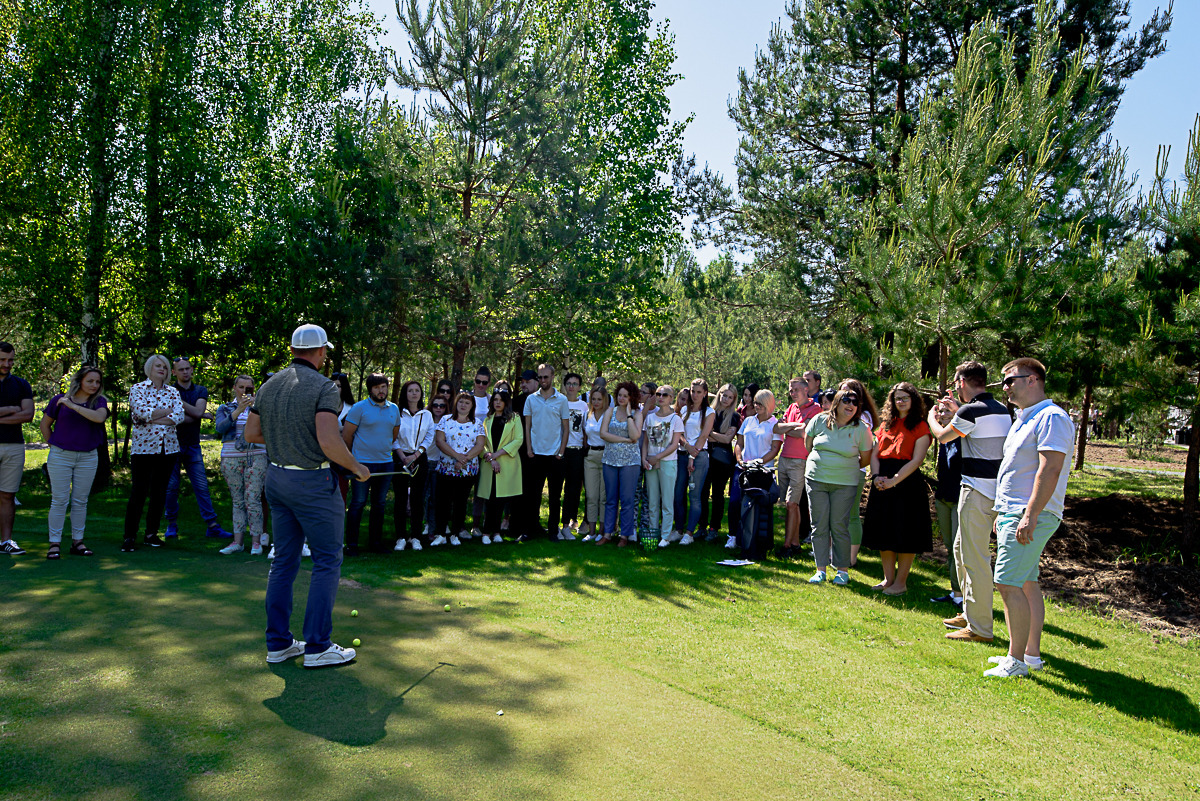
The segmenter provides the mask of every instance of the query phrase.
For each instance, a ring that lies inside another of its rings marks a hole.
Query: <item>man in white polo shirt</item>
[[[1030,668],[1041,669],[1040,641],[1046,610],[1038,581],[1040,557],[1049,539],[1062,522],[1069,471],[1064,464],[1074,442],[1075,427],[1068,414],[1045,395],[1046,368],[1033,358],[1020,358],[1004,365],[1002,385],[1019,411],[1005,441],[995,500],[997,545],[995,580],[1002,596],[1009,633],[1009,653],[988,659],[997,666],[983,672],[985,676],[1005,678],[1027,676]]]

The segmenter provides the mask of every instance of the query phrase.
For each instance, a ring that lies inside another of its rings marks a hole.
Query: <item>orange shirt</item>
[[[878,447],[878,459],[900,459],[907,461],[912,459],[917,441],[923,436],[931,436],[931,432],[926,421],[921,421],[912,431],[906,427],[903,420],[893,422],[892,428],[886,430],[882,427],[875,433]]]

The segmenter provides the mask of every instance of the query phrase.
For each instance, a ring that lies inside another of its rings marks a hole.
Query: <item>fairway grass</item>
[[[297,662],[265,665],[263,594],[268,564],[262,557],[216,555],[220,542],[199,537],[194,502],[185,498],[184,537],[168,548],[119,555],[120,497],[99,496],[93,504],[88,540],[97,557],[44,560],[45,495],[28,473],[15,535],[30,554],[0,560],[0,799],[277,799],[319,796],[343,799],[776,799],[833,797],[915,799],[1200,798],[1200,648],[1072,608],[1049,607],[1044,649],[1048,667],[1027,681],[984,680],[985,659],[1007,645],[950,644],[940,620],[951,608],[926,602],[946,587],[943,567],[918,561],[907,596],[884,599],[867,588],[879,578],[879,562],[865,555],[848,588],[807,585],[813,563],[772,561],[742,570],[717,567],[725,552],[707,545],[645,553],[574,542],[431,549],[347,560],[334,621],[336,642],[363,639],[356,664],[307,672]],[[308,574],[297,581],[297,635]],[[997,635],[1006,632],[997,606]]]

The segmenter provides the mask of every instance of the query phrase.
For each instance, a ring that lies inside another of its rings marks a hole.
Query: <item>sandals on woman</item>
[[[70,553],[73,555],[84,556],[90,556],[94,555],[94,552],[88,548],[82,541],[74,541],[70,549]]]
[[[49,560],[56,560],[61,558],[61,548],[59,543],[50,543],[46,558]]]

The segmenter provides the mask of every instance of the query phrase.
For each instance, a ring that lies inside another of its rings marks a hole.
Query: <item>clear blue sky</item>
[[[656,20],[668,20],[675,37],[676,62],[674,70],[684,76],[670,91],[673,117],[680,119],[694,113],[694,119],[686,132],[685,149],[731,179],[738,134],[727,113],[728,101],[736,93],[738,67],[752,68],[756,46],[766,40],[771,24],[783,16],[784,0],[742,0],[736,4],[720,0],[658,0],[654,13]],[[1112,133],[1129,152],[1130,170],[1139,172],[1143,183],[1153,178],[1158,145],[1171,145],[1171,175],[1177,177],[1182,169],[1187,136],[1200,109],[1200,0],[1179,0],[1175,5],[1173,27],[1168,40],[1168,51],[1153,61],[1128,84]],[[396,19],[394,0],[367,0],[369,7],[382,19],[388,34],[384,42],[406,57],[410,52]],[[1168,0],[1131,0],[1133,25],[1140,26],[1157,7],[1166,7]]]

